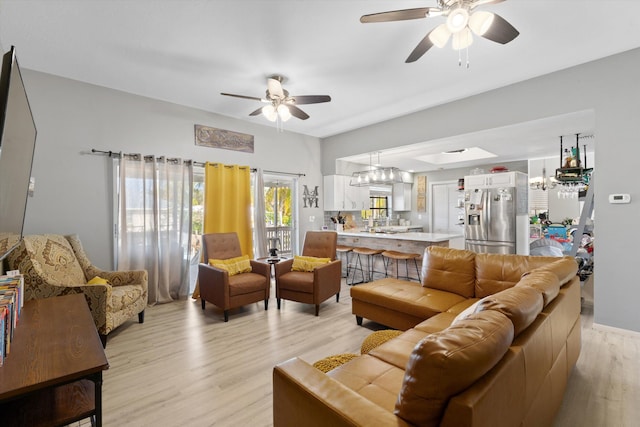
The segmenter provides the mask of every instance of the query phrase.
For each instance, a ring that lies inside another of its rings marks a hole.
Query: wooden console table
[[[109,365],[85,298],[81,293],[25,302],[11,345],[11,351],[0,370],[0,423],[4,426],[60,426],[90,417],[95,417],[95,425],[102,426],[102,371],[108,369]]]

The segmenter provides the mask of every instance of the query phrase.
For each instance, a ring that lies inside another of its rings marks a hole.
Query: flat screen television
[[[18,63],[14,45],[9,52],[5,53],[3,58],[0,81],[0,261],[18,245],[23,235],[23,227],[26,210],[34,151],[37,132]]]

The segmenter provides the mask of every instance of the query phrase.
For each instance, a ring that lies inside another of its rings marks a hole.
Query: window
[[[388,196],[370,196],[370,207],[369,211],[363,212],[363,217],[370,218],[377,220],[386,219],[389,215],[388,200]]]

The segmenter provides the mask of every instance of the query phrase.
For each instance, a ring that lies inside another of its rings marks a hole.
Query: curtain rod
[[[140,154],[131,154],[119,152],[98,150],[96,149],[91,149],[92,154],[108,155],[110,157],[115,158],[130,157],[135,158],[139,158]],[[300,177],[307,176],[303,173],[279,172],[280,171],[263,170],[263,172],[267,173],[285,175],[296,176]],[[190,163],[194,166],[204,167],[207,164],[203,162],[198,162],[191,160],[186,160],[184,161]],[[155,156],[150,155],[146,155],[142,157],[145,159],[150,159]],[[168,161],[177,161],[177,158],[167,158]],[[251,168],[251,172],[256,172],[258,168]],[[164,156],[159,157],[164,159]]]

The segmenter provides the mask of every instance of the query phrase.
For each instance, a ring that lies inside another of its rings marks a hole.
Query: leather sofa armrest
[[[319,298],[323,300],[340,291],[342,269],[341,264],[341,260],[334,260],[329,263],[315,268],[314,271],[314,282],[322,285],[320,286],[316,286],[314,290]]]
[[[200,297],[221,307],[227,307],[229,304],[229,276],[227,271],[204,263],[200,263],[198,278],[200,293]]]
[[[279,262],[275,264],[275,272],[276,282],[278,278],[278,277],[292,270],[293,262],[293,258],[285,260]]]
[[[334,260],[329,263],[319,266],[314,269],[314,272],[317,272],[319,279],[330,280],[333,276],[334,280],[336,277],[338,281],[340,281],[341,275],[341,260]]]
[[[199,263],[199,281],[203,278],[207,279],[211,279],[220,281],[224,281],[228,282],[228,271],[203,263]]]
[[[373,425],[398,426],[409,426],[406,422],[315,368],[298,358],[294,358],[280,364],[273,369],[273,415],[274,427],[303,426],[311,427]]]
[[[250,260],[251,267],[253,273],[259,274],[263,276],[268,280],[270,280],[271,270],[271,266],[267,263],[255,260]]]

